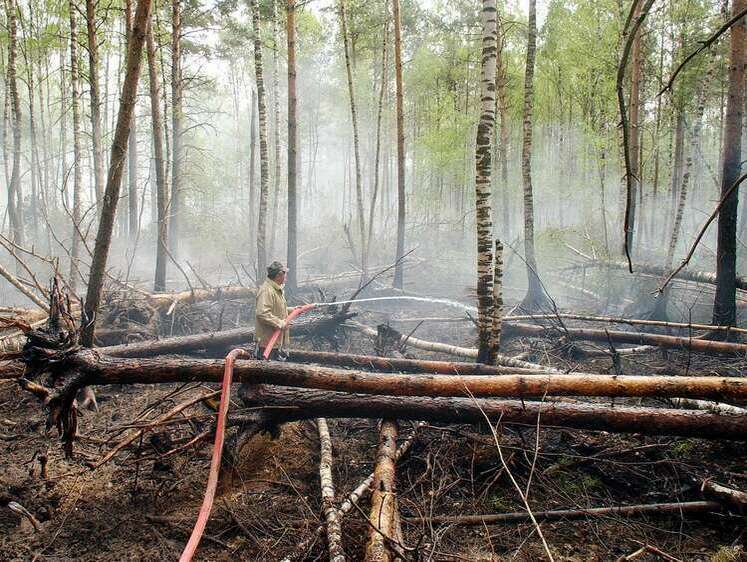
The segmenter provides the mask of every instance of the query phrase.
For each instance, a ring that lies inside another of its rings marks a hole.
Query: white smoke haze
[[[407,217],[406,246],[411,252],[405,286],[417,292],[473,301],[475,280],[474,150],[479,80],[477,3],[423,1],[405,5],[404,52]],[[256,231],[260,159],[257,141],[251,177],[251,101],[256,99],[250,11],[246,4],[227,6],[218,3],[186,6],[184,35],[185,125],[184,204],[177,260],[196,284],[195,274],[216,285],[256,276]],[[566,268],[586,261],[576,253],[620,259],[622,220],[619,132],[613,127],[590,127],[592,108],[583,108],[573,78],[561,72],[549,5],[541,1],[536,79],[533,173],[537,248],[543,282],[561,306],[594,308],[579,289],[609,294],[608,311],[622,311],[642,290],[618,299],[632,285],[620,271],[605,280],[598,271],[570,272]],[[338,19],[333,2],[314,2],[298,10],[298,104],[299,282],[360,268],[352,131]],[[62,69],[69,68],[66,51],[50,49],[40,94],[44,95],[45,131],[31,147],[27,88],[20,88],[24,105],[22,179],[27,246],[41,255],[59,259],[62,271],[66,271],[71,238],[72,131],[67,86],[61,88]],[[522,239],[521,116],[526,2],[514,2],[507,10],[508,119],[507,182],[494,166],[493,220],[495,234],[506,244],[506,291],[509,303],[519,302],[526,286]],[[109,267],[112,275],[151,290],[157,233],[147,68],[144,64],[136,110],[137,127],[139,236],[133,240],[127,233],[127,173],[123,180]],[[639,203],[634,260],[662,264],[673,217],[671,137],[660,131],[658,165],[655,161],[656,76],[646,84],[643,133],[643,196]],[[268,239],[274,239],[268,261],[286,259],[286,179],[287,115],[284,17],[281,9],[278,38],[279,130],[275,130],[273,87],[273,44],[269,5],[262,4],[265,90],[267,96],[269,171]],[[376,14],[357,5],[351,8],[351,28],[358,32],[352,53],[361,145],[362,184],[366,218],[372,190],[378,93],[381,82],[381,33],[364,32]],[[715,88],[705,113],[701,144],[693,163],[690,191],[674,263],[679,262],[718,200],[721,116]],[[390,43],[382,125],[380,179],[370,258],[371,267],[383,268],[394,260],[397,214],[394,84]],[[108,158],[119,99],[123,60],[121,19],[110,16],[105,32],[100,78],[105,96],[104,148]],[[96,231],[90,140],[89,99],[83,82],[83,234],[92,249]],[[709,289],[695,286],[681,294],[677,314],[708,317]],[[169,117],[169,39],[167,13],[161,10],[159,16],[165,115]],[[688,268],[715,272],[715,224],[707,233]],[[617,52],[590,53],[610,72],[597,97],[608,97]],[[182,274],[169,262],[167,288],[187,288]],[[280,190],[275,202],[275,134],[280,134]],[[3,303],[18,305],[29,303],[11,287],[3,285]],[[46,208],[33,211],[32,191],[46,184]],[[49,266],[31,258],[27,259],[43,280],[49,276]],[[42,162],[32,180],[31,150],[41,153]],[[738,271],[745,271],[745,240],[739,240]],[[16,261],[4,250],[0,260],[13,271]],[[81,269],[85,276],[90,258],[84,250]],[[661,117],[662,127],[671,125],[669,113]],[[38,16],[51,25],[57,16]],[[614,105],[600,110],[614,114]]]

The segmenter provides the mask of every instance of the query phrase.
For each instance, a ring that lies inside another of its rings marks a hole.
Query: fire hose
[[[237,348],[230,351],[226,357],[216,429],[215,439],[208,480],[205,493],[198,517],[188,542],[180,558],[180,562],[190,562],[199,544],[207,524],[214,500],[217,486],[225,436],[225,427],[230,398],[230,393],[233,375],[234,361],[239,358],[248,358],[252,355],[245,350]],[[313,308],[316,304],[306,304],[295,308],[287,315],[285,329],[289,326],[293,319]],[[283,329],[276,329],[265,347],[263,358],[267,360]]]
[[[209,475],[203,502],[190,538],[180,558],[180,562],[190,562],[203,535],[213,504],[218,481],[228,408],[230,400],[230,392],[233,375],[234,361],[239,358],[251,358],[252,354],[242,349],[234,349],[226,356],[220,403],[218,413],[216,432]],[[437,299],[409,296],[392,296],[323,303],[311,303],[295,307],[288,315],[284,329],[288,327],[295,318],[313,308],[321,306],[334,306],[342,304],[377,301],[406,300],[463,306],[458,303],[444,299]],[[268,359],[283,329],[276,329],[265,347],[263,358]]]

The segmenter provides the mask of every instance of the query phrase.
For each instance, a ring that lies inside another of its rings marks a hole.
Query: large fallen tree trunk
[[[676,278],[700,283],[711,284],[716,284],[716,273],[687,270],[682,270],[676,276]],[[636,273],[642,273],[651,275],[662,276],[669,275],[672,271],[662,266],[646,263],[636,263],[635,266]],[[596,260],[582,264],[585,267],[602,267],[627,270],[629,265],[623,261],[610,261]],[[747,276],[738,276],[736,285],[738,289],[747,290]]]
[[[674,376],[629,376],[574,374],[507,374],[495,376],[479,376],[377,373],[292,363],[251,360],[241,360],[235,362],[234,377],[235,382],[259,383],[360,393],[399,396],[463,396],[471,394],[477,397],[504,396],[631,396],[704,398],[725,401],[747,399],[747,379],[734,377]],[[51,353],[40,348],[40,353],[31,355],[32,367],[38,372],[51,372],[59,376],[71,373],[86,385],[131,384],[147,384],[196,381],[219,382],[223,379],[224,361],[220,360],[163,357],[156,359],[129,359],[109,357],[87,349],[74,352]]]
[[[504,331],[505,336],[515,336],[520,335],[542,337],[556,337],[561,334],[574,339],[642,345],[654,345],[662,348],[695,351],[710,354],[727,354],[747,356],[747,344],[742,344],[709,340],[635,332],[573,328],[558,329],[535,325],[516,323],[506,324]]]
[[[479,424],[485,422],[485,415],[492,420],[510,424],[524,424],[536,426],[538,418],[543,427],[560,427],[614,432],[741,440],[747,439],[747,416],[722,416],[706,412],[643,407],[610,406],[598,404],[460,398],[400,397],[354,394],[340,392],[256,385],[242,395],[243,403],[250,407],[266,407],[270,411],[275,410],[294,420],[314,418],[323,415],[329,418],[373,418],[384,417],[405,420],[425,420],[434,422]]]

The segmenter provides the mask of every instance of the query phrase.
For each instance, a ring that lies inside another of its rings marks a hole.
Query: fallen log
[[[574,339],[632,344],[639,345],[654,345],[662,348],[695,351],[710,354],[722,354],[747,356],[747,344],[743,344],[692,338],[644,333],[578,328],[568,328],[560,329],[542,326],[518,323],[507,323],[503,331],[506,336],[556,337],[560,334]]]
[[[559,427],[621,433],[634,433],[650,435],[666,435],[714,439],[747,440],[747,416],[722,416],[702,411],[605,405],[596,404],[460,398],[402,397],[356,394],[340,392],[259,385],[246,391],[242,398],[248,407],[264,407],[271,411],[279,411],[293,420],[315,418],[323,415],[329,418],[377,418],[384,417],[403,420],[425,420],[433,422],[481,424],[485,422],[485,414],[490,419],[504,423],[536,426],[539,415],[542,427]]]
[[[236,382],[279,385],[397,396],[463,396],[469,393],[477,397],[504,396],[631,396],[704,398],[725,401],[747,399],[747,379],[734,377],[673,376],[629,376],[574,374],[508,374],[493,376],[371,373],[362,371],[271,361],[241,360],[236,362],[234,374]],[[125,384],[149,384],[173,382],[217,382],[222,380],[224,364],[222,360],[176,358],[172,357],[126,359],[106,356],[88,348],[74,353],[47,354],[37,359],[44,361],[58,374],[73,372],[86,385]]]
[[[559,313],[557,314],[517,315],[504,317],[502,321],[509,322],[518,322],[528,320],[544,320],[563,319],[616,324],[622,324],[669,328],[685,330],[720,331],[734,333],[747,334],[747,328],[741,328],[730,326],[712,325],[706,324],[674,322],[640,319],[630,319],[618,317],[599,316],[567,313]]]
[[[256,289],[253,287],[235,286],[226,286],[207,289],[202,288],[172,293],[151,293],[146,296],[146,300],[153,306],[162,310],[168,310],[172,307],[178,304],[191,304],[199,302],[214,300],[249,299],[256,297]]]
[[[709,480],[705,480],[701,487],[701,491],[707,496],[726,504],[735,509],[740,513],[747,511],[747,493],[727,487]]]
[[[369,518],[370,532],[364,561],[369,562],[388,562],[397,558],[396,543],[401,543],[398,523],[399,519],[396,492],[396,458],[398,425],[395,420],[386,419],[381,422],[371,500],[371,509]]]
[[[232,347],[252,344],[254,340],[254,327],[242,327],[234,329],[208,333],[176,337],[98,348],[97,351],[113,357],[131,358],[140,357],[153,357],[161,355],[195,353],[203,350],[216,352],[223,356]],[[352,312],[347,314],[327,315],[306,320],[302,318],[293,324],[292,335],[299,336],[305,336],[332,328],[355,315]]]
[[[437,361],[433,360],[422,360],[338,353],[300,350],[289,350],[289,360],[298,363],[314,363],[324,365],[330,365],[382,372],[397,372],[465,375],[497,375],[510,373],[535,374],[544,370],[498,366],[492,366],[479,363]]]
[[[689,502],[678,502],[608,507],[583,508],[533,512],[536,521],[553,521],[579,519],[602,516],[607,517],[628,517],[641,515],[656,516],[680,516],[685,513],[721,512],[721,503],[714,501],[693,501]],[[455,516],[436,516],[424,518],[403,518],[403,522],[412,524],[423,523],[438,525],[478,526],[530,522],[530,515],[526,512],[514,512],[495,514]]]
[[[711,272],[696,271],[690,270],[683,270],[678,272],[675,278],[706,284],[716,284],[716,274]],[[647,263],[636,263],[635,266],[636,273],[641,273],[658,276],[663,276],[671,274],[671,270],[658,265]],[[627,263],[622,261],[608,261],[596,260],[583,264],[584,267],[604,267],[612,269],[628,269]],[[736,285],[738,289],[747,290],[747,276],[738,276],[736,279]]]
[[[340,505],[338,510],[340,518],[349,513],[358,502],[366,493],[371,491],[374,478],[373,472],[356,487]],[[292,561],[304,560],[310,547],[324,532],[324,525],[320,525],[309,537],[299,544],[293,553],[285,558]],[[399,461],[402,457],[408,453],[418,434],[418,429],[423,426],[426,422],[418,422],[410,436],[398,446],[395,456],[395,462]]]
[[[678,398],[673,400],[674,405],[680,408],[689,409],[710,411],[710,412],[722,415],[747,415],[747,409],[729,404],[694,399]]]
[[[432,342],[410,336],[406,336],[402,334],[390,327],[381,325],[385,329],[389,336],[398,340],[401,346],[410,346],[427,351],[442,353],[475,360],[478,353],[477,349]],[[561,373],[559,370],[549,367],[516,359],[499,353],[496,357],[497,365],[527,369],[537,370],[550,373]],[[346,322],[345,326],[371,337],[377,337],[378,331],[358,322]]]
[[[318,417],[316,421],[320,443],[320,465],[319,470],[322,501],[322,508],[327,528],[327,538],[330,562],[345,562],[346,558],[342,546],[342,531],[339,511],[335,506],[335,489],[332,474],[332,448],[330,435],[326,419]]]

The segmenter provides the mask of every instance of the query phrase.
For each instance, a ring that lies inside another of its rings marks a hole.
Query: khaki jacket
[[[257,292],[255,312],[255,334],[261,348],[265,347],[275,330],[281,327],[288,315],[287,304],[282,287],[268,277],[260,287]],[[284,329],[275,345],[275,349],[287,348],[289,344],[289,329]]]

